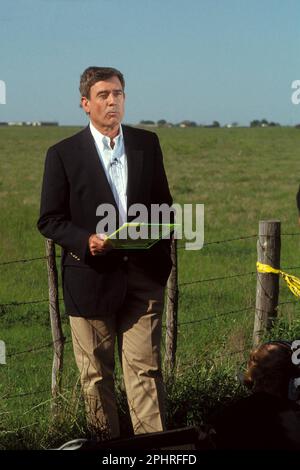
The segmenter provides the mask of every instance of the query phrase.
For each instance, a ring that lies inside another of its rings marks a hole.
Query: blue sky
[[[296,0],[160,0],[0,0],[0,80],[5,80],[7,105],[0,105],[0,121],[13,120],[57,120],[61,124],[85,124],[86,118],[79,106],[78,82],[81,72],[89,65],[115,66],[125,74],[127,99],[125,122],[136,123],[143,119],[166,119],[175,123],[187,118],[203,124],[217,120],[222,124],[234,121],[247,125],[251,120],[264,118],[286,124],[300,123],[300,106],[291,103],[291,82],[300,78],[300,2]]]

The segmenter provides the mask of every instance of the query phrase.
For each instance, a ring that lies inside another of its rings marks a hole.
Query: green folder
[[[152,224],[129,222],[130,223],[125,223],[117,230],[105,237],[107,238],[113,246],[114,249],[148,249],[160,240],[164,238],[170,238],[171,233],[179,224],[172,223],[170,224]]]

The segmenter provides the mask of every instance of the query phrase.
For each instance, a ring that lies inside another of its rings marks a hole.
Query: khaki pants
[[[81,382],[86,404],[88,424],[95,431],[108,431],[109,437],[114,438],[120,436],[119,421],[114,386],[114,358],[115,342],[117,338],[119,354],[122,365],[124,380],[133,428],[135,434],[161,431],[165,429],[164,387],[161,370],[160,348],[164,290],[162,286],[150,280],[139,270],[133,267],[128,267],[128,288],[123,308],[116,314],[91,319],[71,316],[70,320],[75,358],[81,377]]]

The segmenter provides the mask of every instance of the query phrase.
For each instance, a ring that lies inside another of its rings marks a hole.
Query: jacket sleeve
[[[65,170],[58,151],[52,146],[48,151],[46,157],[42,187],[40,211],[40,216],[37,225],[38,229],[44,236],[53,240],[65,249],[76,254],[83,261],[88,251],[88,241],[90,233],[72,223],[70,211],[70,191],[69,184]]]
[[[160,204],[165,203],[171,206],[173,201],[170,192],[166,175],[163,163],[163,157],[160,145],[158,138],[156,134],[154,134],[155,142],[155,151],[154,174],[151,198],[151,203],[155,203]]]
[[[165,212],[163,218],[162,216],[158,223],[174,223],[174,213],[171,209],[173,201],[169,188],[168,182],[163,162],[163,156],[158,137],[154,133],[155,139],[155,150],[154,154],[155,158],[154,167],[154,175],[151,194],[151,204],[163,204],[169,206],[169,210]],[[157,244],[154,245],[154,249],[163,249],[169,258],[170,255],[170,244],[171,240],[168,238],[160,240]]]

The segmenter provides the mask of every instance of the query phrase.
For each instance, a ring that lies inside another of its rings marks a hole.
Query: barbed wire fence
[[[163,327],[166,332],[165,351],[166,363],[165,361],[166,368],[169,372],[173,372],[176,361],[176,347],[178,327],[187,327],[243,312],[253,312],[255,309],[255,305],[240,308],[217,313],[195,320],[178,322],[177,318],[178,299],[174,304],[174,295],[178,295],[181,290],[197,284],[209,283],[244,277],[258,275],[256,270],[224,276],[192,280],[188,282],[177,283],[177,272],[176,275],[176,282],[172,284],[172,272],[169,279],[167,296],[171,314],[177,316],[171,321],[172,327],[170,333],[170,325],[167,318]],[[9,359],[21,355],[35,353],[46,349],[55,348],[59,342],[63,341],[64,345],[72,342],[71,337],[63,337],[52,341],[23,350],[12,351],[5,356]],[[0,304],[0,320],[5,315],[9,315],[12,309],[27,305],[33,305],[49,303],[49,298],[5,302]],[[0,262],[0,267],[34,262],[39,261],[49,261],[49,255],[30,258],[11,260]],[[258,234],[213,241],[205,243],[203,248],[213,245],[219,245],[244,240],[257,239]],[[19,394],[5,395],[1,396],[0,398],[5,400],[30,396],[37,395],[49,392],[48,388],[40,390],[24,392]],[[249,352],[249,348],[245,348],[223,353],[222,356],[214,356],[215,359],[234,356]],[[277,302],[276,308],[282,305],[299,303],[296,299],[295,301]],[[299,237],[300,233],[282,233],[282,237],[288,236]],[[300,266],[290,266],[282,268],[285,270],[295,270],[300,269]],[[267,314],[267,317],[274,315],[274,311],[270,312],[263,309],[263,313]],[[178,245],[175,251],[184,249],[184,245]],[[210,358],[206,351],[200,357]],[[60,255],[54,255],[54,260],[60,258]],[[182,363],[181,366],[187,366],[191,363]],[[177,271],[177,261],[173,262],[173,269],[175,263]],[[57,297],[57,301],[62,302],[63,299]],[[43,313],[49,313],[49,311],[43,310]],[[173,344],[172,348],[169,347],[170,343]],[[260,331],[260,336],[262,335],[262,331]]]

